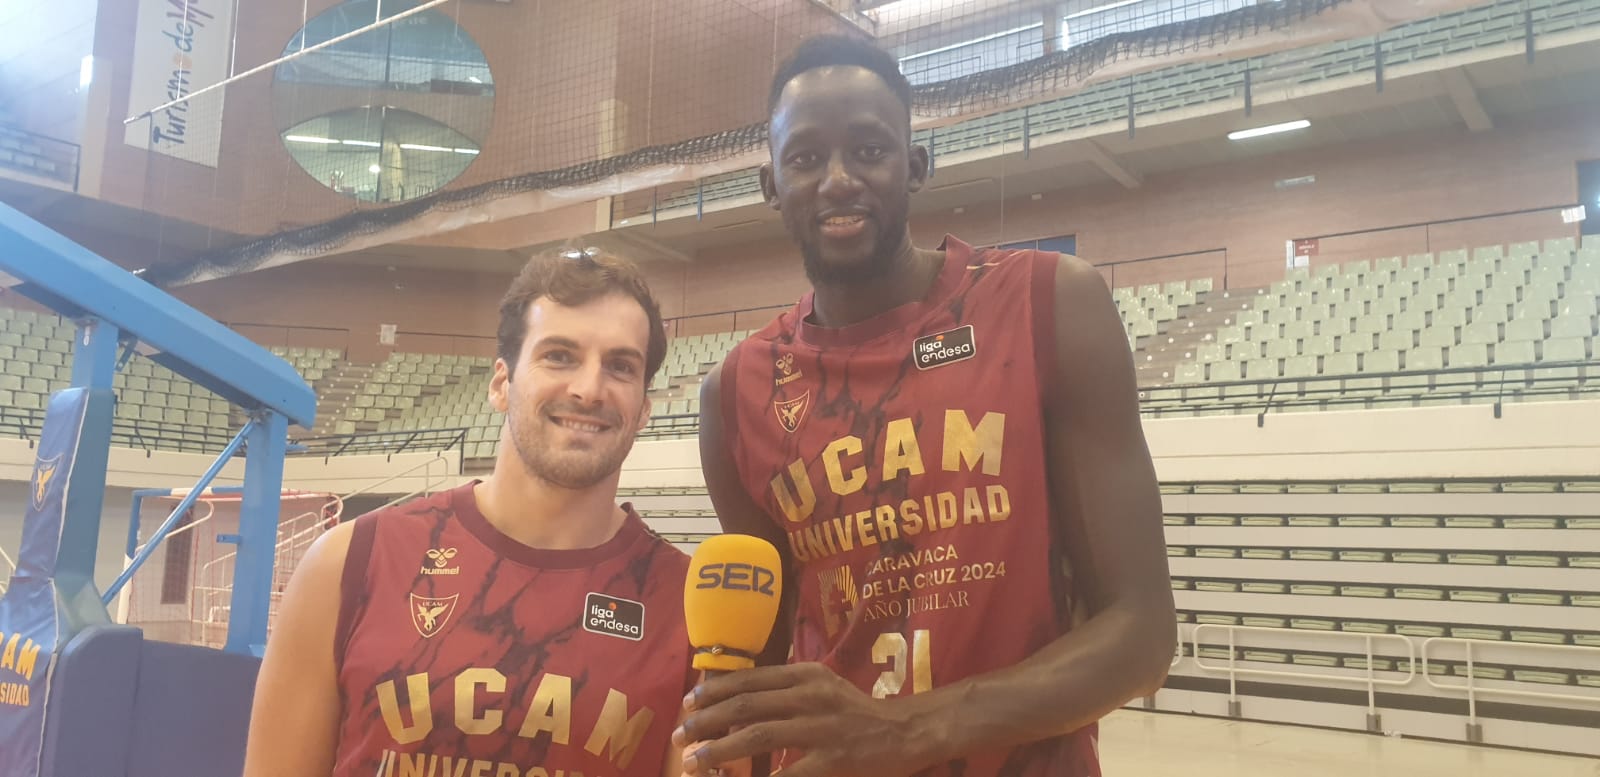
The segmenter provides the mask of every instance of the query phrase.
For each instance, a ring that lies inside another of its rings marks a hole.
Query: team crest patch
[[[441,598],[424,597],[411,592],[409,598],[413,623],[420,635],[425,638],[430,638],[441,631],[453,613],[459,594]]]
[[[643,603],[603,594],[590,592],[586,598],[583,620],[583,627],[586,631],[636,641],[642,641],[645,610]]]
[[[918,369],[925,370],[973,358],[976,354],[974,327],[969,325],[918,338],[913,342],[913,361]]]
[[[62,454],[47,459],[40,459],[36,461],[32,478],[32,486],[31,490],[32,504],[35,510],[43,510],[50,482],[57,473]]]
[[[803,419],[809,404],[809,389],[799,397],[791,400],[774,400],[774,407],[779,422],[786,431],[791,433],[795,432]]]

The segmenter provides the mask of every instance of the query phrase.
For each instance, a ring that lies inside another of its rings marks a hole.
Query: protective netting
[[[237,495],[202,496],[134,574],[118,600],[118,622],[141,627],[149,638],[169,642],[221,647],[225,642],[229,620],[237,546],[227,540],[239,534],[240,500]],[[275,616],[285,586],[306,551],[321,534],[339,522],[343,503],[332,494],[288,491],[282,492],[270,598],[269,618]],[[140,504],[141,545],[179,504],[182,497],[146,497]]]
[[[1037,2],[954,0],[615,0],[598,2],[505,0],[277,0],[231,6],[220,0],[141,0],[126,11],[136,28],[126,145],[107,154],[108,183],[126,170],[143,171],[136,194],[114,184],[107,190],[165,218],[144,277],[158,284],[187,283],[330,253],[419,239],[486,222],[524,218],[614,196],[613,210],[645,212],[709,178],[746,169],[764,157],[767,83],[777,64],[803,39],[821,33],[860,35],[891,51],[915,86],[915,123],[923,131],[1063,97],[1159,68],[1229,61],[1379,32],[1396,24],[1472,4],[1471,0],[1152,0]],[[1125,112],[1139,113],[1139,96],[1129,81]],[[572,221],[594,228],[593,214]]]

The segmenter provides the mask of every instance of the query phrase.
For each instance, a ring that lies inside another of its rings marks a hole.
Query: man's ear
[[[930,165],[930,156],[926,147],[914,144],[909,147],[908,159],[909,163],[908,189],[912,194],[920,191],[927,182]]]
[[[488,399],[495,411],[503,414],[507,413],[509,403],[508,398],[510,387],[510,368],[502,358],[496,358],[488,391]]]
[[[636,434],[641,432],[648,427],[652,419],[651,415],[653,404],[648,394],[643,397],[643,405],[639,417]]]
[[[761,165],[759,173],[762,194],[768,206],[775,211],[781,209],[776,187],[773,165],[769,162]]]

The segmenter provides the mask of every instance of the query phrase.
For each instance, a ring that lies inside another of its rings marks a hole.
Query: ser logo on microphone
[[[743,563],[713,563],[702,566],[699,571],[697,589],[719,589],[745,591],[750,591],[768,596],[774,596],[773,586],[777,578],[773,571],[758,565]]]

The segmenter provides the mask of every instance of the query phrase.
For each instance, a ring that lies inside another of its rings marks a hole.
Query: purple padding
[[[80,775],[122,775],[129,750],[131,716],[134,708],[138,665],[143,642],[141,630],[124,626],[96,626],[85,629],[67,643],[57,659],[47,709],[41,777],[76,777]]]
[[[93,774],[120,774],[126,777],[238,777],[242,772],[251,705],[260,659],[200,647],[148,641],[143,643],[127,764],[123,771]]]

